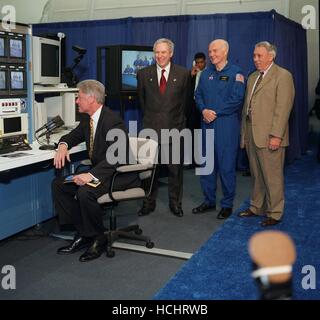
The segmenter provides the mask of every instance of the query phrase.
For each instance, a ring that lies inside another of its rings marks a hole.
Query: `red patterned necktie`
[[[163,95],[165,93],[166,87],[167,82],[165,77],[164,75],[165,69],[162,69],[161,72],[162,72],[160,80],[160,85],[159,89],[161,94]]]

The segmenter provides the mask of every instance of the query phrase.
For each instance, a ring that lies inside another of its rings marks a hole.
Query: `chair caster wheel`
[[[106,252],[106,256],[110,258],[113,258],[115,255],[115,251],[111,250],[109,250]]]
[[[146,243],[146,247],[150,249],[154,247],[154,243],[150,241]]]
[[[138,228],[140,229],[135,230],[135,234],[137,235],[141,235],[143,233],[142,229]]]

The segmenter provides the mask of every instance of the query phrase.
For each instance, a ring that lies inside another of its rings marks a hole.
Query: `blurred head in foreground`
[[[296,252],[294,243],[288,234],[280,231],[265,231],[254,234],[249,241],[249,253],[253,262],[254,270],[252,274],[258,285],[262,300],[278,300],[291,299],[292,295],[292,266],[296,259]]]

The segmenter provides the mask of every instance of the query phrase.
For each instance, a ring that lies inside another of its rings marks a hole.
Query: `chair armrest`
[[[92,166],[92,163],[90,159],[85,159],[81,161],[80,164],[84,166]]]
[[[152,169],[153,165],[141,164],[136,164],[134,165],[127,165],[121,166],[116,169],[118,173],[134,172],[143,171],[145,170]]]

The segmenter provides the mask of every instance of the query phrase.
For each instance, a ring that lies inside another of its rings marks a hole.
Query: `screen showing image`
[[[2,71],[4,70],[0,71],[0,90],[5,90],[6,88],[6,71]]]
[[[136,77],[137,71],[143,68],[151,65],[155,63],[154,57],[154,53],[151,51],[142,51],[122,50],[122,71],[121,69],[122,76],[122,90],[131,90],[137,88],[137,81]]]
[[[59,77],[59,47],[55,45],[42,43],[41,46],[41,76],[46,77]]]
[[[9,118],[5,118],[3,119],[4,129],[4,133],[9,133],[20,132],[21,130],[21,117],[11,117]]]
[[[0,57],[4,57],[5,55],[5,40],[4,38],[0,38]]]
[[[9,43],[10,57],[14,57],[21,58],[23,57],[23,41],[20,39],[10,39]]]
[[[24,76],[23,71],[11,71],[11,89],[15,90],[24,89]]]

